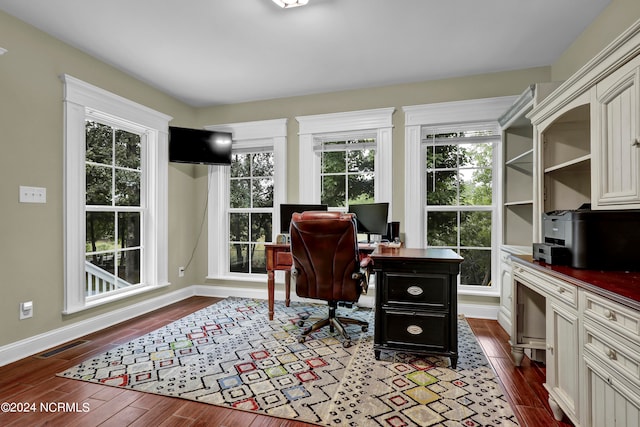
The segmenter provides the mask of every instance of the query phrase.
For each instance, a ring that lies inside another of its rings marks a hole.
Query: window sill
[[[122,300],[132,296],[139,295],[148,292],[168,287],[172,283],[167,282],[152,286],[146,286],[123,293],[119,293],[115,295],[106,296],[97,300],[86,303],[83,306],[77,307],[62,311],[62,315],[69,315],[92,309],[106,304]]]

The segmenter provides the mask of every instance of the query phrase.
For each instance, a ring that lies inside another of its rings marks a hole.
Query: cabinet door
[[[581,349],[579,343],[579,325],[576,311],[565,304],[552,298],[547,298],[546,308],[547,336],[547,349],[546,360],[547,364],[546,381],[546,387],[549,393],[549,403],[557,420],[561,420],[563,411],[577,426],[579,410],[579,364]]]
[[[596,427],[637,427],[640,423],[640,396],[630,388],[626,387],[622,382],[616,380],[599,361],[586,357],[586,379],[587,398],[586,407],[587,411],[585,425]]]
[[[640,173],[638,169],[640,165],[640,57],[637,57],[606,78],[596,86],[596,105],[597,115],[592,154],[593,168],[592,190],[593,205],[604,207],[640,207]]]

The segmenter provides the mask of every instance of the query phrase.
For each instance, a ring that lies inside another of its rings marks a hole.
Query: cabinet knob
[[[421,295],[424,291],[423,290],[420,286],[415,285],[407,288],[407,293],[413,296],[417,296]]]
[[[640,147],[640,140],[636,138],[636,140],[635,138],[632,144],[633,147]]]
[[[615,360],[617,359],[617,355],[615,350],[611,349],[610,348],[607,355],[610,360]]]
[[[565,292],[565,289],[561,287],[560,286],[557,290],[559,294],[560,293],[561,294]]]
[[[605,309],[603,315],[608,319],[614,321],[616,317],[615,314],[615,313],[608,309]]]
[[[549,352],[553,354],[553,346],[551,344],[547,344],[546,347]]]

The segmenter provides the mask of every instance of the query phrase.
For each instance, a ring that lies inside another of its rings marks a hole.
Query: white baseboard
[[[471,318],[487,319],[496,320],[498,316],[499,308],[500,307],[492,305],[470,304],[458,304],[458,314],[466,317]]]
[[[66,326],[49,331],[0,347],[0,367],[29,356],[34,355],[89,334],[185,299],[192,296],[204,296],[224,298],[231,296],[260,299],[268,299],[266,286],[258,288],[243,288],[231,286],[199,285],[193,285],[186,288],[146,300],[142,302]],[[458,313],[469,317],[489,319],[497,319],[499,307],[482,305],[464,304],[458,304]],[[359,306],[372,308],[375,304],[374,291],[361,296],[358,302]],[[277,290],[275,294],[275,300],[284,300],[285,296],[284,290]],[[291,301],[314,301],[308,299],[298,298],[293,291],[291,297]]]
[[[40,334],[0,347],[0,367],[26,357],[31,356],[94,332],[98,331],[157,309],[195,295],[193,286],[153,298],[119,309]]]

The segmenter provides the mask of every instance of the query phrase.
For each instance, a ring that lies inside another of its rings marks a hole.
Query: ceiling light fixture
[[[273,0],[274,3],[283,8],[289,8],[301,6],[308,4],[308,0]]]

